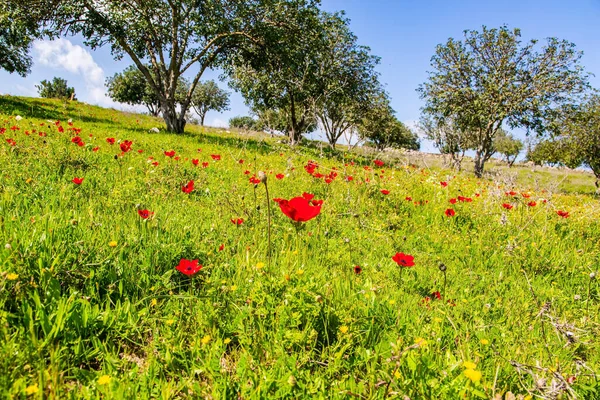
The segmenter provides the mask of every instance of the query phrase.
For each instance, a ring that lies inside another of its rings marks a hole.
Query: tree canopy
[[[212,111],[221,112],[229,109],[229,92],[218,87],[215,81],[211,80],[206,82],[199,82],[192,94],[191,104],[194,110],[200,116],[200,124],[204,125],[205,116],[208,111]]]
[[[62,78],[58,77],[54,77],[52,81],[42,80],[39,85],[35,85],[41,98],[53,98],[65,100],[75,100],[75,90],[73,87],[69,87],[66,80]]]
[[[438,45],[431,61],[432,70],[427,81],[417,89],[426,103],[423,111],[446,118],[451,117],[460,129],[471,134],[475,147],[475,175],[482,176],[484,165],[494,152],[494,138],[504,123],[511,127],[523,127],[530,131],[542,134],[547,130],[548,122],[561,105],[572,101],[573,97],[583,93],[587,88],[587,76],[579,62],[582,55],[572,43],[551,37],[539,51],[536,39],[522,44],[520,30],[503,26],[497,29],[490,29],[484,26],[481,31],[466,30],[462,41],[450,38],[445,44]]]

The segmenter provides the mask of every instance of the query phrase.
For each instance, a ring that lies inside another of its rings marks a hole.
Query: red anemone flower
[[[445,215],[448,217],[454,217],[455,215],[455,211],[452,209],[448,209],[445,211]]]
[[[569,212],[564,211],[560,210],[558,212],[557,210],[557,215],[561,216],[559,217],[568,218],[569,216]]]
[[[231,218],[231,222],[235,225],[239,226],[239,225],[243,224],[244,220],[245,219],[240,218],[234,219],[236,218],[232,219]]]
[[[224,249],[224,244],[221,244],[218,249],[218,251],[223,251]]]
[[[203,168],[207,168],[209,165],[209,163],[207,162],[202,162],[202,166]]]
[[[412,201],[412,197],[408,196],[404,199],[407,201]]]
[[[456,198],[452,198],[448,201],[452,204],[456,204],[457,203],[457,199]]]
[[[138,212],[139,216],[143,219],[147,219],[152,215],[155,213],[145,209],[143,210],[138,210]]]
[[[253,176],[249,178],[249,182],[252,184],[257,185],[262,181],[255,176]]]
[[[530,207],[534,207],[538,204],[534,201],[530,201],[527,205]]]
[[[279,181],[280,180],[284,178],[284,174],[279,173],[279,174],[276,175],[276,177]]]
[[[174,157],[175,153],[175,151],[173,150],[169,151],[164,151],[164,155],[168,157]]]
[[[242,160],[241,158],[238,162],[239,164],[243,164],[244,162],[243,158]]]
[[[503,203],[505,204],[502,204],[502,207],[508,210],[512,209],[513,207],[513,205],[507,203]]]
[[[471,198],[460,196],[458,196],[458,201],[462,202],[466,202],[469,203],[473,201],[473,199]]]
[[[79,185],[83,182],[84,178],[74,177],[72,181],[74,184]]]
[[[407,267],[411,267],[415,265],[414,260],[414,256],[402,253],[396,253],[396,255],[392,257],[392,260],[396,262],[399,266]]]
[[[358,266],[354,266],[353,271],[354,269],[354,273],[358,275],[362,272],[362,268],[361,267],[357,265]]]
[[[305,222],[316,217],[320,214],[323,201],[321,200],[313,200],[314,195],[306,193],[304,193],[302,197],[296,197],[289,200],[281,199],[274,199],[279,205],[282,212],[293,221],[298,222]]]
[[[106,139],[107,143],[108,143],[112,145],[115,143],[115,138],[108,138]]]
[[[198,272],[202,269],[202,265],[198,265],[198,260],[193,260],[181,259],[179,265],[175,268],[179,271],[184,274],[188,276],[192,276]]]
[[[375,161],[374,159],[374,164],[379,167],[381,167],[385,165],[386,164],[382,161],[377,159]]]
[[[391,192],[390,191],[385,189],[381,189],[380,192],[385,195],[387,195]]]
[[[191,180],[184,186],[182,186],[182,191],[185,193],[191,193],[194,189],[194,182],[195,181]]]
[[[124,141],[120,143],[120,147],[121,151],[125,153],[131,150],[132,142],[133,141],[124,140]]]
[[[445,181],[443,181],[441,182],[440,183],[442,187],[447,187],[448,185],[449,184]]]
[[[216,154],[212,154],[211,157],[213,160],[217,161],[221,160],[221,156]]]
[[[97,152],[99,149],[99,147],[94,147],[92,150],[93,152]]]
[[[199,160],[197,159],[192,159],[191,161],[194,166],[195,164],[195,166],[199,165]]]
[[[71,142],[77,144],[81,142],[82,141],[81,137],[77,136],[76,136],[71,139]]]

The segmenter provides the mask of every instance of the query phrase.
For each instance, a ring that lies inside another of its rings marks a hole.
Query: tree
[[[520,140],[514,137],[509,133],[500,128],[494,140],[494,147],[496,151],[501,154],[505,157],[505,161],[509,164],[509,167],[512,167],[518,156],[524,148],[524,143]]]
[[[269,110],[275,110],[283,115],[286,121],[285,130],[291,145],[298,143],[302,136],[316,127],[315,105],[318,97],[322,94],[322,76],[319,72],[321,52],[327,47],[325,23],[330,15],[315,8],[306,11],[296,18],[297,23],[285,25],[285,34],[278,36],[267,36],[264,46],[255,49],[254,53],[245,55],[246,63],[240,62],[234,64],[229,70],[232,77],[231,85],[241,91],[248,105],[259,115]]]
[[[326,31],[325,39],[327,43],[319,53],[319,68],[318,72],[322,78],[320,82],[321,89],[315,107],[317,117],[331,147],[335,148],[336,143],[347,131],[355,128],[368,109],[369,96],[381,88],[375,66],[380,62],[379,58],[371,55],[368,47],[358,45],[357,38],[349,29],[348,20],[344,18],[344,13],[331,15],[326,21],[325,27]]]
[[[75,95],[75,91],[73,87],[69,87],[66,80],[58,77],[54,77],[52,81],[42,80],[39,85],[35,85],[41,98],[55,98],[65,100],[71,99],[72,100],[76,100]]]
[[[191,104],[194,110],[200,116],[200,124],[204,125],[205,116],[208,111],[212,110],[217,112],[221,112],[229,109],[229,92],[219,88],[215,82],[213,80],[202,83],[201,81],[196,87],[192,95]]]
[[[462,164],[466,151],[472,148],[471,135],[458,127],[452,118],[442,118],[442,117],[424,113],[421,118],[419,124],[419,129],[426,138],[432,141],[434,145],[440,152],[443,156],[449,156],[452,167],[459,171],[461,170]]]
[[[108,96],[115,101],[131,105],[144,105],[152,116],[158,116],[160,111],[160,101],[154,90],[148,83],[143,74],[136,66],[132,65],[120,73],[115,74],[113,77],[107,79],[106,85],[108,90]]]
[[[446,44],[437,46],[435,55],[431,59],[432,70],[427,81],[417,89],[426,101],[425,111],[447,118],[452,117],[459,128],[471,134],[475,148],[475,175],[482,176],[485,163],[494,153],[494,138],[504,123],[513,128],[520,126],[542,135],[547,129],[548,123],[556,109],[587,89],[587,77],[579,63],[582,53],[576,51],[574,44],[554,38],[547,39],[547,43],[538,52],[536,39],[522,45],[520,29],[509,30],[505,25],[496,30],[483,27],[482,32],[466,30],[463,42],[450,38]]]
[[[417,135],[408,128],[395,117],[394,111],[389,104],[389,100],[385,92],[380,92],[377,96],[370,101],[370,107],[365,115],[361,120],[357,127],[359,135],[362,139],[374,145],[377,150],[381,151],[388,147],[396,147],[417,150],[421,147]]]
[[[250,116],[238,116],[232,117],[229,121],[229,127],[233,128],[258,131],[262,130],[262,125],[260,121],[255,119]]]
[[[585,166],[591,169],[596,178],[595,185],[600,192],[600,96],[596,94],[589,97],[580,105],[572,105],[563,107],[562,111],[554,121],[554,135],[538,143],[533,150],[528,153],[527,158],[537,163],[563,164],[571,168]]]
[[[263,45],[265,38],[285,35],[286,25],[295,25],[295,16],[316,8],[317,0],[251,0],[148,0],[62,0],[53,12],[51,30],[63,34],[81,34],[92,50],[109,44],[116,60],[128,55],[141,72],[159,99],[161,112],[169,131],[181,133],[185,126],[185,116],[190,106],[192,95],[206,69],[229,64],[235,54],[238,61],[244,52],[252,52]],[[179,104],[176,95],[178,83],[182,75],[195,69],[184,101]],[[23,0],[24,3],[32,3],[39,0]],[[146,61],[153,67],[151,71],[146,65]]]

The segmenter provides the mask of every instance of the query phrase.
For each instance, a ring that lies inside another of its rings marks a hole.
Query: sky
[[[511,28],[520,28],[523,40],[555,37],[573,42],[584,54],[581,62],[587,71],[597,75],[589,80],[593,87],[600,88],[600,0],[577,0],[569,2],[554,0],[455,1],[433,0],[425,1],[389,0],[322,0],[322,9],[331,12],[345,10],[352,29],[359,39],[360,44],[369,46],[374,54],[382,58],[378,70],[380,79],[389,93],[398,118],[411,127],[418,120],[423,102],[416,91],[419,85],[426,81],[431,59],[437,45],[446,42],[448,38],[461,39],[465,29],[480,29],[482,25],[497,27],[505,24]],[[80,37],[68,37],[52,41],[35,41],[32,51],[34,63],[31,74],[24,78],[0,70],[0,93],[27,96],[37,96],[35,85],[44,79],[50,80],[56,75],[68,80],[69,86],[74,86],[79,100],[88,103],[128,110],[136,108],[115,103],[106,96],[105,79],[126,68],[132,62],[126,57],[120,61],[113,60],[108,47],[93,51],[85,47]],[[230,110],[222,113],[209,112],[206,118],[207,125],[224,127],[232,116],[249,114],[241,94],[232,93]],[[207,71],[202,79],[219,79],[220,71]],[[423,151],[435,151],[431,143],[424,141],[421,146]],[[222,87],[227,88],[227,82],[219,82]],[[522,136],[522,132],[516,132],[517,136]]]

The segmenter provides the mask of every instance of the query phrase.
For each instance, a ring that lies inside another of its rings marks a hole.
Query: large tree
[[[316,101],[315,110],[322,129],[331,147],[335,148],[336,143],[347,131],[355,128],[368,110],[370,97],[373,93],[380,89],[380,85],[375,67],[381,61],[378,57],[371,55],[368,47],[359,45],[356,37],[349,29],[348,21],[344,17],[344,13],[331,15],[327,20],[325,25],[326,33],[325,38],[326,44],[318,54],[319,59],[320,93]]]
[[[158,96],[162,115],[169,131],[182,132],[185,126],[185,116],[190,106],[194,90],[206,69],[228,62],[233,54],[246,47],[262,47],[266,38],[285,34],[287,26],[294,26],[297,15],[316,8],[318,0],[98,0],[62,0],[53,12],[53,31],[65,34],[81,34],[92,50],[109,44],[116,59],[128,55]],[[178,106],[176,94],[178,83],[183,74],[190,74],[192,78],[185,100]],[[22,0],[31,3],[39,0]]]
[[[572,168],[583,166],[590,168],[596,177],[595,185],[600,192],[600,95],[593,95],[580,105],[565,106],[554,122],[554,134],[550,137],[541,141],[528,153],[527,158],[532,161],[540,163],[562,164]]]
[[[279,36],[269,36],[264,46],[256,49],[253,54],[243,54],[243,59],[233,65],[230,71],[232,78],[232,86],[241,91],[247,103],[259,116],[269,110],[276,110],[287,121],[285,129],[291,144],[298,143],[303,134],[310,132],[315,126],[316,119],[314,107],[318,97],[322,94],[322,75],[320,71],[320,58],[327,45],[325,24],[331,16],[316,9],[303,13],[295,25],[285,25],[286,34]]]
[[[516,138],[510,133],[502,129],[500,129],[496,135],[494,142],[494,147],[496,152],[502,154],[505,160],[509,164],[509,168],[513,166],[517,158],[523,149],[525,144],[520,140]]]
[[[503,124],[513,127],[522,127],[542,135],[547,130],[547,122],[559,106],[570,101],[572,97],[584,92],[587,87],[587,77],[579,62],[582,55],[572,43],[550,37],[540,50],[535,39],[522,44],[520,30],[503,26],[498,29],[489,29],[484,26],[482,31],[466,30],[462,41],[450,38],[445,44],[438,45],[431,61],[432,70],[427,81],[419,87],[421,97],[426,100],[425,111],[445,117],[451,117],[460,128],[471,133],[475,146],[475,175],[482,176],[485,163],[494,153],[494,138]]]
[[[67,82],[65,79],[58,77],[54,77],[52,81],[42,80],[39,85],[35,86],[41,98],[52,98],[64,100],[76,100],[75,95],[75,90],[73,87],[69,87]]]
[[[142,105],[146,107],[151,115],[158,116],[160,111],[160,102],[158,96],[149,84],[141,71],[136,66],[132,65],[120,73],[116,73],[113,77],[107,78],[106,84],[108,91],[108,96],[115,101],[131,105]]]
[[[229,92],[220,88],[213,80],[205,82],[200,82],[193,91],[191,104],[194,110],[200,116],[200,124],[204,125],[205,116],[208,111],[212,111],[221,112],[229,109]]]

